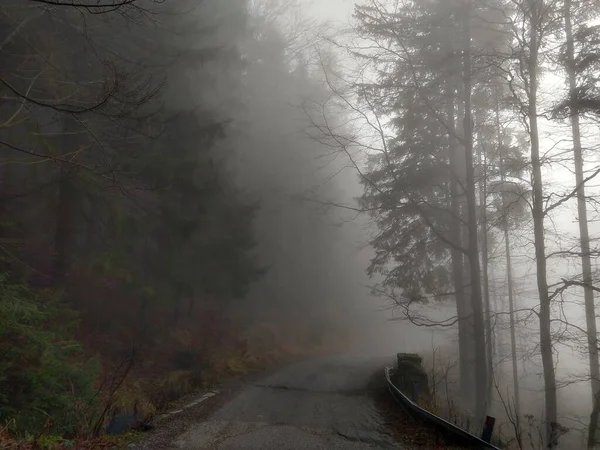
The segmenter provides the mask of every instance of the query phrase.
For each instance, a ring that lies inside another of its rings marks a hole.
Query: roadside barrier
[[[493,445],[449,422],[439,417],[424,409],[405,395],[399,388],[395,386],[391,379],[391,375],[392,367],[386,367],[385,372],[389,390],[392,395],[396,400],[413,418],[423,420],[431,423],[445,432],[453,434],[461,440],[474,446],[478,446],[482,449],[488,449],[501,450]]]

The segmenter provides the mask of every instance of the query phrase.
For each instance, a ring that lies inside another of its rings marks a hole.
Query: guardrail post
[[[487,416],[485,422],[483,430],[481,439],[484,441],[489,443],[491,440],[492,435],[495,423],[496,418],[489,416]]]
[[[419,383],[416,381],[415,380],[412,384],[411,398],[414,403],[418,403],[419,397]]]

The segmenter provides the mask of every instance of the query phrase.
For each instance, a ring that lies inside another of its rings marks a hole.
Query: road
[[[336,357],[316,359],[295,364],[266,377],[259,381],[245,385],[230,399],[201,421],[189,424],[170,442],[169,449],[196,450],[208,449],[215,450],[246,450],[254,449],[269,450],[332,449],[382,449],[399,448],[385,431],[382,418],[368,392],[369,383],[375,373],[383,368],[385,360],[354,357]]]

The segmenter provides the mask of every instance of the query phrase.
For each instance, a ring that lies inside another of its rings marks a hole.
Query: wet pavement
[[[264,450],[335,449],[390,449],[399,447],[385,430],[384,422],[369,393],[369,383],[378,371],[383,375],[383,367],[389,360],[346,356],[348,357],[321,358],[297,363],[255,382],[245,385],[230,399],[200,421],[188,424],[184,430],[172,439],[168,449],[199,450],[259,449]]]

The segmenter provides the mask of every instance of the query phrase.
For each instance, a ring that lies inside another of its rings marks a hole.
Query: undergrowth
[[[103,436],[109,424],[120,415],[130,415],[142,422],[151,420],[159,411],[169,408],[175,400],[224,380],[243,376],[250,372],[263,370],[281,361],[331,351],[343,345],[343,339],[327,339],[315,344],[301,323],[259,323],[243,328],[224,321],[220,323],[212,316],[210,327],[201,327],[201,312],[193,319],[194,325],[181,324],[166,334],[158,334],[144,346],[133,347],[129,352],[124,345],[117,349],[111,348],[109,337],[101,344],[88,339],[79,325],[77,314],[63,301],[60,291],[34,290],[21,285],[10,285],[0,279],[0,449],[24,449],[111,448],[129,436],[113,437]]]
[[[10,285],[0,279],[0,423],[6,423],[5,430],[16,436],[38,435],[44,433],[73,436],[86,432],[87,425],[92,421],[97,399],[94,383],[99,369],[98,360],[84,358],[81,345],[71,338],[72,329],[76,326],[76,318],[55,293],[31,290],[21,285]]]

